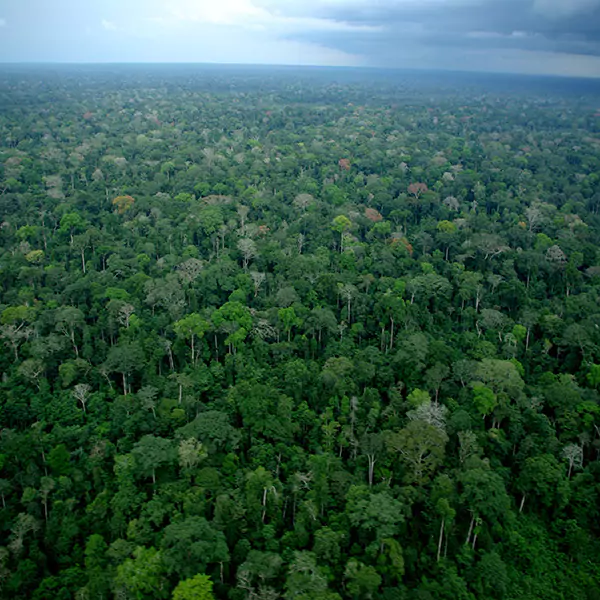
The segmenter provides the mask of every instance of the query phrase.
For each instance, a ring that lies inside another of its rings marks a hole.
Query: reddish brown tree
[[[412,256],[414,251],[413,247],[410,243],[406,238],[402,238],[401,241],[404,246],[408,252],[410,256]]]
[[[378,222],[382,220],[383,218],[381,214],[375,209],[371,208],[366,208],[364,213],[366,218],[373,222]]]
[[[429,190],[426,184],[421,182],[417,182],[409,185],[408,188],[408,192],[414,196],[417,200],[421,195],[423,193]]]

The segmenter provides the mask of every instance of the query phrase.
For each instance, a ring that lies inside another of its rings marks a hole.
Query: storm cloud
[[[344,51],[365,56],[371,65],[384,66],[409,66],[406,59],[421,54],[445,67],[453,60],[463,57],[485,56],[493,63],[500,59],[521,54],[525,58],[534,54],[551,61],[568,56],[575,62],[577,55],[600,56],[600,0],[434,0],[340,1],[330,0],[283,3],[263,0],[271,9],[298,16],[307,13],[320,18],[344,21],[349,24],[377,28],[379,32],[347,33],[337,32],[325,38],[315,33],[307,33],[305,39],[331,44]],[[596,74],[600,76],[600,67]]]

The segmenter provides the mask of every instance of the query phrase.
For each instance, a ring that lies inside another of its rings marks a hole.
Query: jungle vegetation
[[[471,78],[312,70],[132,66],[3,68],[0,81],[0,596],[17,600],[351,600],[598,599],[600,592],[600,88],[554,81],[478,83]]]

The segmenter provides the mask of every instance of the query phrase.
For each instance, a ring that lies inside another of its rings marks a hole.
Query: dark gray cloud
[[[418,2],[411,0],[386,2],[374,2],[322,3],[315,6],[315,13],[321,17],[390,28],[409,22],[422,24],[428,30],[466,32],[474,30],[490,31],[508,34],[514,31],[530,31],[553,37],[572,35],[598,40],[600,36],[600,0],[539,1],[531,0],[446,0],[425,0]]]
[[[444,52],[515,52],[600,56],[600,0],[390,0],[386,1],[374,0],[308,0],[302,3],[291,1],[278,9],[293,15],[308,13],[316,17],[342,21],[355,25],[367,25],[380,28],[379,32],[347,33],[342,31],[323,35],[313,32],[303,32],[304,38],[335,46],[343,51],[367,56],[369,64],[404,65],[403,56],[413,56],[407,46],[416,44],[428,57],[436,47],[442,59]],[[597,75],[600,76],[600,62]]]

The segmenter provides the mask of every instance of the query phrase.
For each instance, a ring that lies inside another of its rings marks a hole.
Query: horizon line
[[[188,66],[254,68],[305,69],[325,70],[330,69],[349,71],[388,71],[422,73],[426,74],[437,73],[464,75],[509,76],[521,78],[559,79],[574,80],[600,81],[600,75],[579,75],[536,73],[525,73],[510,71],[489,71],[450,69],[439,67],[407,67],[356,65],[330,65],[271,63],[245,63],[206,61],[202,62],[192,61],[84,61],[4,61],[0,60],[0,71],[5,67],[89,67],[163,66]]]

